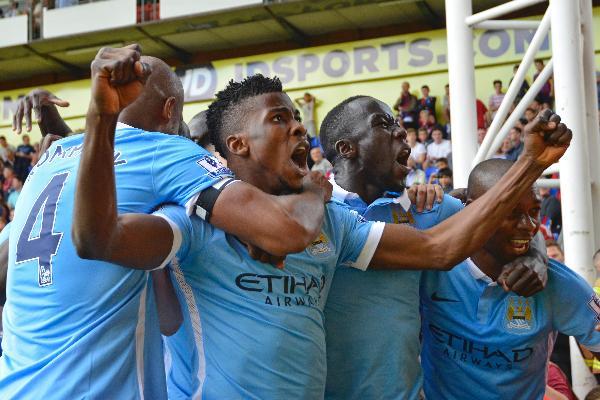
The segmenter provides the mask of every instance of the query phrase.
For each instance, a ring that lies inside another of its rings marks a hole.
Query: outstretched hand
[[[42,88],[36,88],[19,100],[16,110],[13,116],[12,129],[18,134],[22,134],[22,123],[24,118],[27,132],[31,131],[32,127],[32,110],[34,115],[35,121],[39,124],[41,123],[43,114],[42,109],[46,107],[51,108],[55,108],[56,106],[65,107],[69,107],[69,102],[59,98],[52,93]]]
[[[117,115],[126,107],[138,98],[151,71],[150,65],[140,61],[141,53],[141,48],[137,43],[121,48],[101,48],[91,65],[92,87],[92,92],[90,108],[95,112],[102,115]]]
[[[525,145],[522,157],[528,157],[542,167],[546,168],[555,163],[563,156],[570,144],[572,137],[572,132],[561,120],[560,116],[548,109],[539,113],[534,120],[533,120],[524,127],[525,139]]]

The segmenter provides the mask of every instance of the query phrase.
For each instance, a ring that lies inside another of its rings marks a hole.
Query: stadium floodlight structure
[[[592,19],[592,0],[552,0],[541,21],[493,20],[504,15],[544,1],[540,0],[514,0],[473,15],[471,0],[446,0],[448,63],[450,86],[452,97],[451,106],[452,146],[456,187],[466,187],[469,171],[478,162],[491,157],[500,146],[508,133],[547,80],[554,74],[555,102],[556,111],[574,132],[571,146],[559,164],[549,168],[546,173],[561,172],[561,179],[540,179],[538,186],[551,187],[560,186],[561,192],[564,246],[567,265],[585,278],[591,285],[596,275],[590,258],[600,245],[600,209],[593,210],[592,204],[600,204],[600,143]],[[479,150],[476,141],[476,110],[473,29],[537,29]],[[552,58],[510,115],[508,115],[534,57],[551,28]],[[585,397],[589,373],[582,362],[579,351],[572,340],[571,351],[574,390],[579,397]]]

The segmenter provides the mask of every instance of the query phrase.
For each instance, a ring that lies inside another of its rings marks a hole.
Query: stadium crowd
[[[209,107],[186,124],[182,122],[182,87],[177,77],[158,59],[140,57],[139,48],[126,48],[101,51],[92,65],[93,88],[85,135],[74,135],[56,111],[63,101],[40,89],[22,99],[13,126],[20,132],[23,117],[30,126],[32,110],[46,139],[42,149],[25,135],[15,148],[0,137],[2,168],[2,222],[0,263],[7,263],[4,354],[0,360],[0,396],[8,398],[165,398],[195,398],[418,399],[424,394],[429,399],[575,399],[562,363],[547,363],[556,333],[575,336],[592,363],[600,347],[600,332],[594,331],[600,315],[600,302],[584,281],[562,265],[560,192],[540,190],[541,199],[530,189],[543,170],[559,159],[569,145],[570,132],[552,110],[551,80],[540,92],[494,158],[475,167],[466,190],[453,190],[449,88],[447,84],[440,114],[426,84],[417,97],[406,81],[393,108],[370,96],[353,96],[326,112],[318,130],[319,100],[309,92],[292,103],[277,80],[256,75],[239,82],[230,82]],[[487,107],[478,99],[478,139],[480,144],[503,96],[502,82],[496,80]],[[81,283],[99,276],[100,270],[110,275],[88,291],[81,291]],[[34,285],[18,263],[38,262]],[[47,388],[43,379],[62,380],[61,388]],[[35,294],[39,288],[49,289],[47,298]],[[58,200],[70,202],[61,215]],[[29,173],[24,197],[16,203]],[[541,229],[547,246],[534,236]],[[52,310],[29,313],[43,308],[50,300]],[[150,327],[159,326],[163,341]]]

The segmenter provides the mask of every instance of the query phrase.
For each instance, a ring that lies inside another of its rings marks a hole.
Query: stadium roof
[[[263,4],[241,9],[231,9],[214,13],[159,20],[126,27],[50,39],[35,40],[23,45],[4,48],[0,50],[0,89],[39,85],[87,77],[89,73],[89,63],[101,46],[118,46],[133,42],[140,43],[147,54],[163,58],[173,65],[205,63],[212,60],[325,44],[441,28],[445,25],[444,0],[369,0],[273,1],[265,0]],[[474,13],[505,2],[497,0],[473,0]],[[519,17],[542,14],[548,3],[542,3],[519,12]]]

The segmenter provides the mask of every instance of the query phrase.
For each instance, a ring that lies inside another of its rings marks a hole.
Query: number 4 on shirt
[[[52,261],[52,257],[56,254],[62,238],[63,234],[54,232],[54,227],[57,205],[66,180],[70,173],[66,172],[52,177],[50,181],[41,193],[33,205],[17,243],[16,260],[17,264],[38,259],[38,285],[41,287],[53,284]],[[34,234],[34,227],[41,225]],[[36,223],[41,217],[41,222]]]

